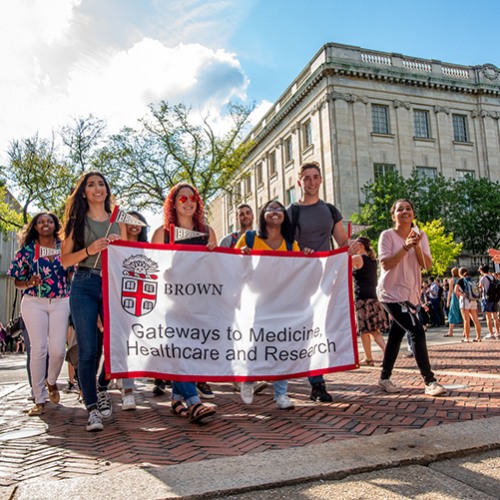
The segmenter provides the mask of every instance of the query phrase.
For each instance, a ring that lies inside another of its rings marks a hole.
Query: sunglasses
[[[271,207],[267,207],[265,210],[266,213],[277,212],[284,212],[284,209],[281,207],[275,207],[277,208]]]
[[[182,204],[186,203],[188,200],[194,203],[196,203],[198,199],[196,195],[195,196],[194,194],[189,196],[183,195],[178,198],[179,203]]]

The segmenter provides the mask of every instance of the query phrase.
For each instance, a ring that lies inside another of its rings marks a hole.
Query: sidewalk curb
[[[341,479],[350,475],[408,465],[425,465],[437,461],[500,448],[500,416],[473,421],[347,440],[280,451],[271,451],[234,457],[200,461],[156,468],[140,468],[120,473],[103,474],[98,477],[87,477],[56,481],[40,481],[22,484],[12,490],[11,500],[38,499],[52,499],[59,496],[66,500],[81,499],[83,494],[88,498],[105,498],[110,500],[128,498],[140,500],[175,498],[182,499],[207,498],[233,493],[238,493],[323,479]]]

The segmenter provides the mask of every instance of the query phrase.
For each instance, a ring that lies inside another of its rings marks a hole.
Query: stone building
[[[218,236],[228,233],[235,224],[235,207],[242,202],[250,204],[256,212],[268,199],[275,198],[287,204],[300,197],[296,181],[298,168],[304,161],[318,161],[323,171],[323,198],[335,204],[347,220],[359,207],[362,186],[387,170],[395,170],[406,177],[415,169],[422,175],[458,178],[467,174],[486,177],[493,181],[500,181],[500,69],[493,65],[464,66],[391,53],[378,52],[357,47],[330,43],[323,46],[246,138],[254,142],[254,146],[233,186],[232,194],[221,194],[211,205],[211,222]]]

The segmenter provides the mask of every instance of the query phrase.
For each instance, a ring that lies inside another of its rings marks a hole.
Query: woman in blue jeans
[[[98,329],[98,319],[103,317],[101,265],[101,252],[107,248],[109,242],[126,237],[126,229],[115,223],[110,223],[112,198],[109,186],[103,175],[98,172],[89,172],[82,175],[67,201],[65,213],[64,241],[62,245],[62,262],[65,267],[78,266],[72,282],[70,300],[70,307],[78,343],[78,370],[80,387],[89,416],[86,431],[99,431],[103,429],[102,419],[111,415],[112,410],[111,401],[107,391],[107,383],[102,370],[96,387],[96,366],[99,362],[101,332]]]

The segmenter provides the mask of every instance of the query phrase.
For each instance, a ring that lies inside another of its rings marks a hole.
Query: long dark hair
[[[267,207],[272,203],[278,204],[283,210],[284,218],[283,222],[280,228],[280,232],[286,242],[292,243],[294,242],[294,238],[292,234],[292,229],[290,219],[284,206],[278,201],[274,200],[270,200],[260,209],[259,215],[258,236],[264,240],[268,238],[267,228],[267,224],[265,220],[265,215]]]
[[[364,237],[359,237],[358,236],[357,241],[362,244],[366,251],[368,256],[371,260],[376,260],[376,254],[373,248],[369,239],[370,238]]]
[[[55,226],[54,235],[58,240],[61,227],[60,222],[58,218],[54,213],[48,212],[40,212],[34,216],[32,220],[27,224],[21,234],[19,240],[20,247],[27,245],[34,241],[38,238],[39,234],[36,228],[37,223],[39,218],[44,215],[49,216],[53,219]]]
[[[85,247],[84,235],[85,219],[87,213],[89,209],[88,201],[84,196],[84,191],[89,177],[94,176],[98,176],[102,178],[106,187],[107,195],[104,204],[105,211],[111,214],[112,210],[113,201],[109,185],[103,174],[97,171],[90,171],[83,174],[76,183],[75,187],[66,202],[64,221],[64,237],[68,238],[71,233],[73,233],[74,247],[75,252]]]
[[[147,235],[148,231],[148,227],[146,226],[142,226],[140,232],[138,236],[138,242],[146,242],[148,241],[148,237]],[[128,213],[133,216],[135,217],[144,223],[147,224],[147,222],[144,216],[138,212],[134,211],[129,211]]]

